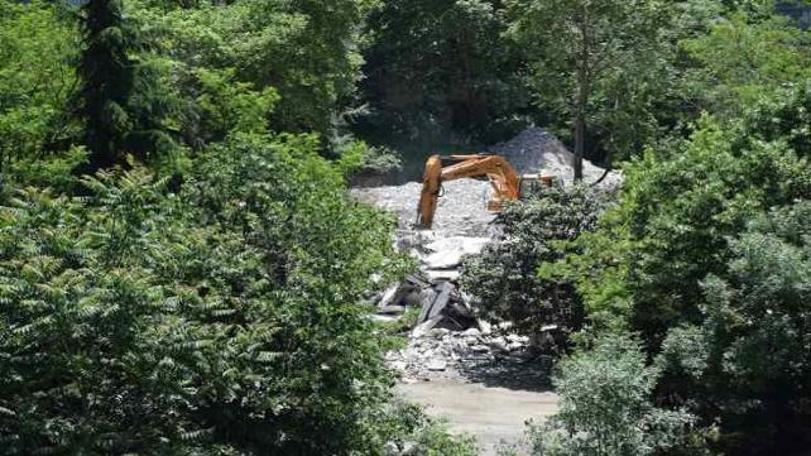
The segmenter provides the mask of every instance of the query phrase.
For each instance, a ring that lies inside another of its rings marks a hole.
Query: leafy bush
[[[609,335],[598,339],[590,350],[580,352],[560,362],[555,384],[561,401],[559,412],[545,424],[534,428],[535,454],[541,456],[568,456],[591,455],[600,456],[651,455],[673,448],[685,449],[690,443],[690,430],[696,419],[684,411],[670,411],[654,406],[653,393],[659,373],[655,368],[646,367],[646,358],[638,344],[623,336]],[[696,451],[686,454],[700,454]]]
[[[648,151],[645,156],[628,164],[625,169],[626,178],[617,207],[608,211],[601,221],[601,229],[583,236],[576,242],[582,253],[568,257],[565,264],[555,264],[555,269],[578,281],[578,288],[586,297],[588,314],[596,317],[603,312],[628,318],[633,328],[642,332],[650,350],[656,351],[668,328],[701,320],[699,305],[704,300],[700,284],[709,273],[723,276],[732,253],[728,239],[744,230],[749,220],[767,208],[791,204],[795,199],[811,197],[811,181],[805,160],[799,158],[782,140],[764,141],[755,136],[741,136],[740,128],[726,128],[706,119],[691,139],[677,144],[674,151]]]
[[[746,232],[729,243],[732,253],[725,276],[709,275],[701,286],[706,300],[701,307],[703,323],[670,330],[659,361],[668,371],[671,381],[666,384],[668,397],[679,403],[694,403],[702,414],[721,417],[722,442],[727,452],[738,454],[788,454],[809,447],[811,412],[808,407],[811,388],[811,305],[811,203],[803,202],[777,210],[755,220]]]
[[[78,54],[80,33],[64,12],[51,2],[36,1],[32,2],[0,2],[0,166],[4,172],[8,164],[19,159],[39,158],[49,149],[62,143],[76,132],[76,126],[65,114],[66,106],[76,90],[78,83],[76,72],[72,65]]]
[[[544,326],[555,325],[559,328],[553,332],[557,343],[565,345],[569,333],[580,328],[584,317],[581,299],[575,291],[572,280],[550,276],[541,277],[536,273],[541,262],[553,262],[563,257],[564,251],[559,248],[556,241],[575,239],[583,232],[593,228],[607,200],[606,195],[582,186],[568,188],[557,188],[548,190],[526,201],[508,205],[495,221],[502,231],[499,239],[486,247],[480,255],[467,258],[464,264],[465,270],[461,280],[463,289],[474,297],[474,305],[487,318],[512,321],[517,329],[536,336]]]
[[[91,194],[81,199],[50,195],[48,191],[26,190],[3,205],[0,234],[0,299],[5,307],[0,324],[0,434],[5,453],[60,452],[213,454],[222,451],[292,454],[381,453],[381,437],[372,425],[388,397],[388,380],[369,324],[357,303],[373,271],[394,271],[389,238],[392,221],[345,198],[341,173],[316,155],[313,137],[283,137],[273,140],[257,136],[242,136],[203,155],[179,195],[168,193],[165,180],[156,180],[142,168],[84,180]]]

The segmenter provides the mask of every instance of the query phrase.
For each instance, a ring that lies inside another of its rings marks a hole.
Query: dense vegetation
[[[394,162],[378,146],[488,143],[534,121],[558,133],[580,156],[623,169],[624,183],[616,195],[598,195],[584,186],[549,190],[502,213],[503,240],[468,261],[463,285],[475,294],[481,314],[508,321],[540,342],[548,333],[562,357],[555,381],[563,402],[559,416],[532,431],[538,455],[787,454],[810,447],[811,394],[811,34],[777,13],[773,1],[649,0],[401,0],[88,0],[84,2],[0,0],[0,454],[382,454],[411,441],[417,454],[471,454],[470,442],[455,440],[429,423],[416,408],[394,402],[375,334],[359,303],[381,274],[393,279],[408,265],[391,247],[394,220],[346,197],[346,179],[363,166],[385,167]]]

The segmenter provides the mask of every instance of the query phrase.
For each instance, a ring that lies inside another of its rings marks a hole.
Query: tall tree
[[[134,42],[132,31],[126,28],[120,0],[89,0],[83,7],[83,26],[86,46],[82,53],[79,69],[82,85],[79,95],[80,103],[79,115],[86,121],[84,141],[90,152],[91,168],[101,168],[113,165],[119,159],[119,151],[128,133],[133,127],[131,118],[127,110],[127,105],[133,93],[135,76],[135,62],[129,57],[129,51],[133,48]]]
[[[539,105],[566,119],[573,133],[575,156],[574,170],[576,179],[581,181],[583,174],[582,164],[588,135],[589,119],[597,114],[596,105],[609,106],[615,110],[622,104],[634,101],[627,89],[633,86],[643,87],[628,81],[649,74],[659,68],[655,61],[660,51],[658,40],[662,17],[667,17],[666,4],[659,0],[514,0],[510,3],[512,19],[510,34],[528,51],[532,73],[532,84],[538,96]],[[627,92],[621,93],[616,87],[623,87]]]

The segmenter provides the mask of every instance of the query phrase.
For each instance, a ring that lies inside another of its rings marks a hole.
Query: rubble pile
[[[520,363],[532,356],[527,337],[509,333],[499,328],[494,331],[488,323],[481,321],[481,329],[473,327],[463,331],[454,331],[444,328],[435,328],[427,330],[421,325],[415,328],[406,348],[388,353],[385,358],[389,366],[400,373],[403,382],[408,382],[455,377],[460,373],[501,360],[507,360]]]
[[[463,256],[478,253],[497,236],[497,228],[491,224],[496,216],[486,211],[486,203],[490,196],[490,182],[471,179],[462,179],[443,183],[443,196],[439,201],[432,231],[413,230],[422,183],[412,182],[404,185],[352,189],[352,195],[357,199],[395,213],[400,221],[396,244],[400,251],[407,252],[419,262],[419,271],[401,283],[393,284],[368,300],[375,308],[374,318],[381,321],[394,321],[402,318],[409,308],[418,313],[407,347],[388,354],[387,361],[391,367],[400,372],[404,381],[454,376],[474,366],[497,361],[501,364],[521,363],[531,352],[528,338],[509,333],[509,326],[499,326],[494,329],[486,322],[478,319],[470,304],[471,300],[458,286]],[[508,142],[493,147],[490,151],[504,156],[521,173],[536,173],[558,176],[568,183],[572,177],[572,155],[557,138],[542,129],[532,127]],[[584,174],[587,182],[595,182],[603,176],[604,170],[585,161]],[[603,181],[602,186],[615,186],[621,182],[622,175],[611,171]]]
[[[402,283],[394,284],[371,300],[377,305],[377,319],[385,321],[399,318],[410,307],[421,309],[416,323],[417,329],[426,332],[436,328],[442,328],[461,331],[477,325],[470,303],[470,298],[459,291],[456,281],[461,273],[459,269],[464,255],[479,253],[490,240],[489,238],[460,237],[437,238],[430,232],[414,232],[411,237],[400,238],[399,248],[410,252],[420,263],[420,271],[410,276]]]

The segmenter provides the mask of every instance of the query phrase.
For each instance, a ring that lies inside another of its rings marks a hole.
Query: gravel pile
[[[556,176],[563,179],[567,183],[571,183],[573,179],[573,162],[574,156],[557,137],[539,127],[530,127],[511,140],[491,147],[490,152],[502,155],[521,173],[537,173]],[[587,160],[583,161],[584,181],[589,184],[595,182],[603,176],[605,170],[593,164]],[[612,170],[600,186],[614,188],[622,182],[622,175],[618,172]]]
[[[485,209],[491,193],[491,186],[486,180],[462,179],[444,183],[444,196],[440,198],[435,217],[434,232],[440,237],[460,236],[491,237],[496,233],[490,224],[496,216]],[[573,154],[553,135],[541,128],[530,127],[511,140],[491,147],[490,152],[501,154],[522,174],[540,174],[557,176],[567,183],[571,183],[573,176]],[[357,199],[397,214],[401,230],[410,231],[416,219],[416,213],[422,186],[421,182],[410,182],[403,185],[351,189],[351,193]],[[595,182],[603,176],[605,170],[585,160],[584,165],[584,179],[586,183]],[[605,188],[614,188],[622,182],[622,174],[612,170],[600,185]]]
[[[438,237],[468,236],[477,237],[492,237],[494,228],[490,224],[496,216],[486,210],[491,188],[489,182],[470,179],[462,179],[443,183],[444,195],[439,201],[434,222],[433,230]],[[388,186],[368,188],[353,188],[350,193],[357,199],[398,215],[400,229],[404,231],[411,230],[416,220],[417,208],[422,188],[422,183],[411,182],[401,186]]]

